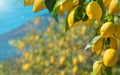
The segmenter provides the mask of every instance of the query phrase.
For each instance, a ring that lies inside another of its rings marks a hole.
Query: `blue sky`
[[[22,2],[17,2],[17,0],[0,0],[0,35],[15,29],[18,27],[22,25],[28,20],[38,16],[42,14],[48,13],[48,11],[46,9],[40,12],[36,13],[32,12],[32,6],[24,7],[23,4],[23,0],[20,1]]]

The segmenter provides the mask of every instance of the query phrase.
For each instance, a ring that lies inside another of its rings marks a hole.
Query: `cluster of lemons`
[[[65,12],[68,12],[68,16],[67,19],[68,25],[70,29],[76,26],[80,25],[80,23],[85,24],[89,28],[93,20],[95,20],[94,24],[96,24],[98,29],[98,31],[96,35],[98,35],[101,37],[90,47],[92,48],[92,52],[99,56],[100,56],[100,60],[95,62],[93,66],[93,70],[96,70],[96,68],[98,69],[96,75],[101,75],[101,73],[107,74],[106,73],[106,69],[107,67],[111,67],[116,64],[118,59],[117,50],[118,48],[117,39],[120,39],[120,34],[119,30],[120,26],[119,24],[115,24],[114,21],[115,20],[109,20],[109,18],[106,19],[107,16],[109,15],[113,17],[119,13],[120,12],[120,8],[119,5],[118,0],[108,0],[92,1],[88,2],[87,6],[84,7],[83,11],[85,12],[85,16],[87,16],[87,20],[83,20],[75,21],[75,20],[77,16],[74,15],[76,15],[76,11],[80,5],[80,2],[84,0],[65,0],[64,2],[59,5],[58,10],[59,15],[63,16]],[[45,5],[43,1],[42,3],[42,0],[33,0],[35,1],[30,0],[33,2],[30,3],[34,2],[34,3],[33,11],[35,12],[40,10],[42,10],[37,8],[39,7],[42,7],[42,9],[45,8]],[[29,5],[29,0],[28,2],[25,0],[25,5]],[[59,46],[64,45],[62,44],[64,43],[60,42]],[[61,58],[62,61],[66,60],[64,59],[66,58]],[[36,1],[40,1],[41,2],[35,2]],[[48,31],[50,31],[49,28]],[[76,66],[75,70],[77,68]],[[84,5],[85,1],[83,4]],[[81,10],[81,8],[79,9]],[[79,12],[81,13],[83,12]]]
[[[46,29],[44,32],[39,33],[35,32],[31,32],[25,37],[21,39],[17,40],[11,41],[11,45],[16,46],[22,53],[22,58],[18,61],[22,64],[20,68],[26,75],[29,74],[30,74],[31,71],[34,71],[34,74],[39,75],[69,75],[67,74],[75,75],[79,75],[77,74],[84,75],[88,75],[90,74],[89,67],[90,69],[90,64],[85,65],[86,63],[91,61],[92,60],[87,60],[87,54],[88,56],[92,55],[88,52],[84,53],[83,48],[84,50],[85,43],[83,43],[83,41],[88,40],[89,36],[86,35],[86,31],[87,31],[85,26],[83,25],[82,25],[74,30],[73,29],[71,34],[71,32],[69,32],[66,34],[64,34],[64,19],[61,19],[60,24],[61,25],[55,25],[57,24],[53,19],[49,18],[50,24]],[[84,38],[82,37],[81,36],[85,36]],[[81,29],[81,33],[79,32]],[[79,34],[80,36],[78,36]],[[85,69],[82,69],[83,68]]]

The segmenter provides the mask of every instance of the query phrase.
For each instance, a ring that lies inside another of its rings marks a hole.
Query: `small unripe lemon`
[[[105,66],[109,66],[110,67],[116,64],[118,59],[118,57],[115,49],[108,49],[104,52],[103,57],[103,62]]]
[[[100,20],[100,19],[102,16],[102,10],[100,6],[97,2],[93,1],[89,3],[86,8],[86,12],[87,16],[91,19],[95,19]],[[96,10],[96,11],[95,12],[95,10]]]
[[[100,36],[103,38],[107,38],[112,36],[115,30],[115,25],[111,22],[108,22],[104,23],[100,29]]]
[[[35,0],[34,2],[33,11],[36,12],[37,12],[45,8],[46,7],[44,3],[43,4],[42,0]]]
[[[115,37],[110,37],[110,48],[117,49],[118,47],[117,41]]]
[[[109,10],[108,13],[113,15],[114,14],[119,12],[120,10],[120,8],[118,4],[118,0],[112,0],[109,6]]]

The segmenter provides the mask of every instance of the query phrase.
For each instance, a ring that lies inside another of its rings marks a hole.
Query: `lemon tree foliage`
[[[90,29],[88,33],[89,34],[94,34],[92,41],[89,42],[85,49],[91,48],[91,51],[97,55],[99,59],[97,60],[101,62],[99,63],[97,63],[98,66],[96,70],[96,67],[91,74],[92,75],[112,75],[112,69],[113,65],[115,65],[118,60],[118,58],[117,51],[118,51],[116,39],[119,39],[120,41],[120,25],[115,23],[114,17],[116,16],[120,16],[119,14],[120,12],[120,0],[24,0],[24,5],[27,6],[33,4],[33,11],[36,12],[37,12],[45,8],[47,8],[51,14],[56,20],[57,21],[59,21],[58,17],[61,16],[65,16],[66,18],[66,22],[65,29],[67,33],[70,29],[71,30],[77,26],[83,24],[89,29]],[[61,59],[60,63],[64,63],[64,62],[66,58],[61,58]],[[76,65],[75,68],[72,70],[77,72],[78,67]],[[95,63],[96,65],[96,61]]]

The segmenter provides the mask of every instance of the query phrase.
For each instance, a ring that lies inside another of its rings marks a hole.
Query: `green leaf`
[[[120,8],[120,0],[118,0],[118,4]]]
[[[85,50],[86,50],[92,46],[94,44],[100,39],[100,35],[97,36],[90,40],[90,42],[86,45]]]
[[[52,10],[53,11],[54,6],[56,2],[56,0],[45,0],[45,4],[51,14]]]
[[[93,27],[95,22],[95,20],[96,19],[92,20],[89,28],[89,31],[92,30]]]
[[[105,68],[107,75],[112,75],[112,67],[105,67]]]
[[[58,0],[55,5],[54,8],[55,11],[61,3],[62,4],[67,0]],[[54,0],[54,1],[55,1],[56,0]]]
[[[81,6],[81,5],[76,8],[74,15],[74,23],[81,20],[85,21],[89,18],[88,17],[86,13],[86,9],[85,9],[87,4],[89,3],[85,3],[85,4]]]
[[[68,20],[68,15],[69,15],[68,13],[66,18],[65,25],[65,32],[66,32],[70,29],[68,23],[67,18]]]
[[[55,10],[54,9],[51,13],[53,17],[54,17],[57,22],[58,22],[58,9]]]

